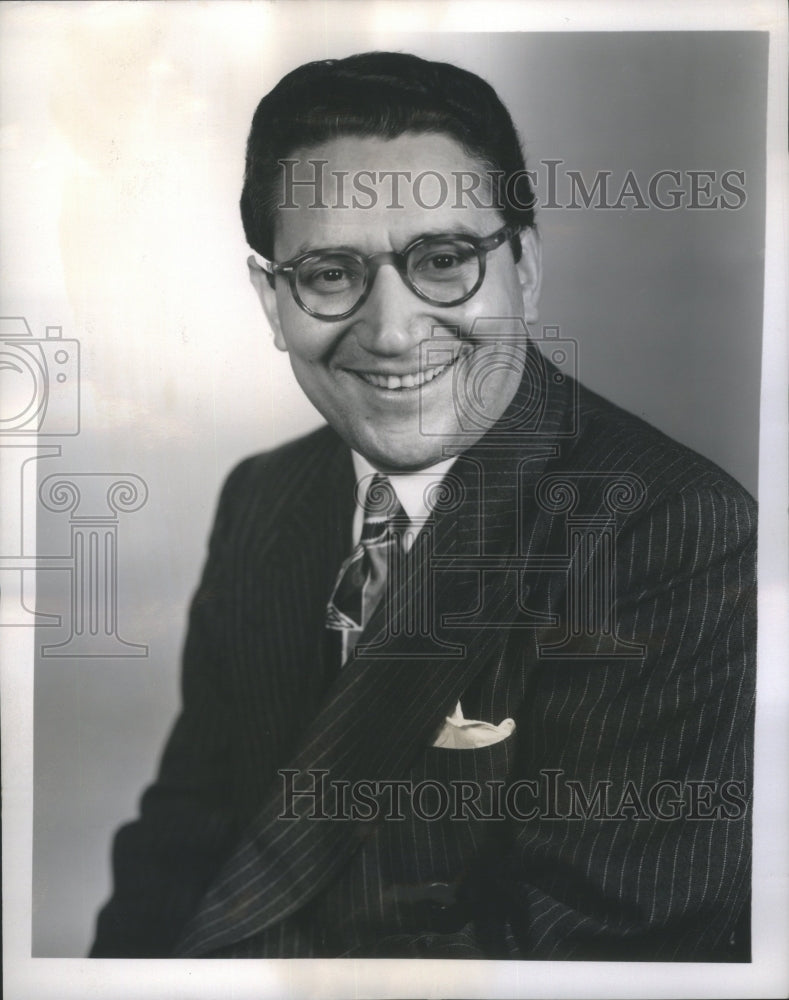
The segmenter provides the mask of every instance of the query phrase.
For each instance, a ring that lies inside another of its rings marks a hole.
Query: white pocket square
[[[464,718],[460,701],[451,715],[446,717],[445,721],[432,745],[437,748],[454,749],[471,749],[492,745],[509,737],[515,731],[515,721],[511,718],[507,718],[497,725],[481,721]]]

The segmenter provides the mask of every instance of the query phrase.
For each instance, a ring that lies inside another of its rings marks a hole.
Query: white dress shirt
[[[432,487],[439,485],[457,457],[453,456],[448,459],[415,473],[386,473],[387,478],[391,484],[404,511],[418,532],[432,513],[425,497],[430,495]],[[364,480],[368,479],[367,486],[378,471],[359,453],[352,451],[352,455],[357,486]],[[357,487],[356,494],[356,503],[353,521],[353,544],[356,545],[361,537],[363,527],[365,494],[359,495],[361,491]],[[413,544],[413,536],[406,538],[406,545]]]
[[[410,547],[415,536],[432,513],[427,501],[428,496],[435,495],[433,488],[441,482],[455,460],[455,456],[415,473],[386,474],[404,511],[414,526],[414,533],[405,535],[405,544]],[[507,718],[497,725],[479,720],[466,720],[459,700],[451,716],[447,716],[432,745],[436,747],[454,750],[473,749],[495,743],[510,736],[515,728],[514,720]],[[367,493],[358,488],[363,479],[368,479],[367,486],[378,471],[359,453],[352,451],[352,455],[357,486],[356,503],[353,519],[353,544],[356,545],[361,537],[364,519],[364,503]]]

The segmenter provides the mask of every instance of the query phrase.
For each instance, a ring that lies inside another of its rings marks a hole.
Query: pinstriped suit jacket
[[[500,424],[456,461],[451,488],[429,527],[430,573],[415,556],[397,597],[428,610],[432,631],[428,637],[391,629],[392,601],[380,605],[353,660],[339,672],[326,645],[323,624],[327,596],[351,542],[353,474],[349,451],[329,428],[240,464],[223,487],[203,578],[193,600],[183,665],[183,706],[137,820],[118,831],[114,847],[114,894],[99,916],[94,956],[439,957],[570,959],[741,960],[750,875],[750,809],[755,636],[755,503],[744,490],[717,467],[544,364],[538,388],[527,377]],[[431,746],[437,729],[460,698],[466,716],[497,723],[510,715],[518,725],[512,737],[484,748],[455,750]],[[342,789],[386,781],[390,799],[372,818],[339,802]],[[478,797],[471,806],[445,808],[439,788]],[[284,768],[295,787],[314,794],[288,799]],[[518,786],[499,816],[492,801]],[[405,782],[405,797],[393,803],[391,781]],[[426,780],[420,809],[407,793]]]

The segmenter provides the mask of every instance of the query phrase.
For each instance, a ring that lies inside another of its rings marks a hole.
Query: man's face
[[[513,344],[512,336],[525,337],[521,320],[535,322],[540,279],[539,247],[533,230],[522,235],[523,256],[517,265],[508,241],[488,253],[484,283],[472,298],[456,307],[436,306],[424,301],[405,285],[393,265],[382,265],[363,305],[347,319],[326,321],[305,313],[294,300],[285,276],[278,276],[272,290],[263,271],[251,259],[250,274],[272,327],[277,348],[289,353],[293,371],[305,394],[342,438],[381,471],[421,470],[469,447],[500,417],[514,396],[523,368],[523,345]],[[315,190],[300,185],[287,192],[297,208],[279,208],[274,260],[281,262],[314,249],[352,248],[364,255],[402,249],[423,235],[465,232],[484,238],[504,225],[483,185],[476,193],[482,208],[466,195],[456,199],[456,176],[459,171],[487,173],[449,136],[405,134],[392,140],[346,137],[294,153],[296,180],[314,176],[310,160],[324,160],[322,201],[328,208],[314,208]],[[437,179],[429,173],[420,187],[401,178],[397,199],[392,193],[391,171],[410,171],[411,178],[433,170],[447,179],[447,196],[442,198]],[[464,383],[475,392],[473,420],[463,419],[456,405],[458,386]],[[474,321],[500,319],[500,340],[474,336]],[[374,198],[354,190],[353,176],[367,170],[362,183],[376,193]],[[442,347],[430,357],[431,342]],[[427,363],[438,356],[445,366]]]

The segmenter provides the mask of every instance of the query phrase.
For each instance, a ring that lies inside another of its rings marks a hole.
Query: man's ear
[[[283,334],[279,314],[275,289],[270,282],[268,273],[259,265],[253,256],[249,256],[247,261],[249,272],[250,280],[256,292],[273,333],[275,345],[280,351],[287,351],[287,346]]]
[[[528,227],[520,233],[521,252],[521,258],[516,265],[518,272],[524,309],[524,319],[526,323],[535,323],[538,318],[538,307],[542,276],[542,245],[539,235],[534,227]]]

